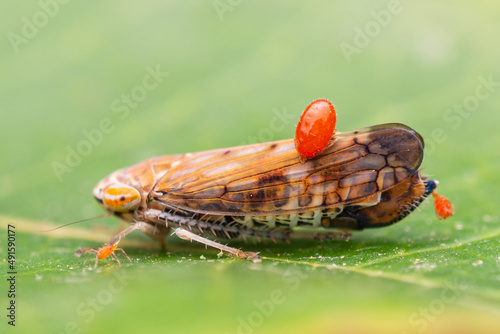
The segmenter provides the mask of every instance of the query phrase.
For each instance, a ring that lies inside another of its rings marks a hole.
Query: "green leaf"
[[[63,2],[47,0],[4,4],[1,26],[5,38],[0,60],[1,157],[0,162],[0,217],[1,329],[26,333],[381,333],[498,333],[500,308],[500,220],[498,212],[500,177],[500,131],[500,92],[499,3],[485,1],[476,3],[438,2],[282,2],[217,0],[212,2]],[[291,138],[302,110],[316,98],[328,98],[336,105],[339,132],[382,123],[401,122],[417,130],[427,142],[422,172],[440,181],[438,192],[450,198],[456,207],[456,215],[444,221],[437,220],[430,200],[397,225],[354,233],[350,242],[293,240],[290,244],[265,240],[230,240],[229,245],[262,254],[262,264],[217,255],[218,251],[169,236],[166,251],[137,231],[119,243],[133,261],[117,252],[121,265],[110,258],[102,260],[94,270],[95,257],[75,257],[79,247],[100,247],[121,229],[116,218],[100,219],[47,232],[51,228],[104,213],[92,197],[92,187],[109,173],[151,157]],[[9,298],[8,225],[16,226],[15,299]],[[29,32],[26,21],[41,20],[26,41],[14,47],[10,37]],[[7,324],[10,299],[16,302],[16,329]],[[341,43],[357,46],[358,51],[346,57]]]

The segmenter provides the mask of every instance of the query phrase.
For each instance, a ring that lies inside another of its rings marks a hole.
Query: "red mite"
[[[123,249],[117,247],[117,245],[110,245],[106,244],[102,247],[97,249],[95,248],[81,248],[77,250],[76,254],[79,258],[82,254],[87,253],[87,254],[92,253],[96,253],[96,261],[94,267],[97,267],[98,263],[98,261],[106,258],[111,255],[111,256],[115,258],[119,265],[120,261],[115,253],[116,250],[120,250],[130,262],[131,260],[128,256],[124,251]],[[85,264],[88,260],[88,256],[87,258],[84,262]]]
[[[318,99],[309,104],[303,113],[297,126],[294,140],[296,149],[301,156],[301,160],[314,157],[321,153],[328,143],[335,132],[336,120],[336,112],[332,103],[325,99]]]
[[[97,258],[100,259],[104,259],[114,252],[117,248],[117,246],[113,246],[105,245],[97,251]]]
[[[451,216],[455,213],[455,209],[453,205],[450,200],[445,197],[440,195],[435,191],[433,191],[432,194],[434,198],[435,202],[434,203],[436,214],[439,220],[445,219]]]

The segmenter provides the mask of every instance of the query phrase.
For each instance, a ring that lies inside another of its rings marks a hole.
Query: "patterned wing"
[[[385,124],[346,133],[338,133],[330,142],[325,150],[315,158],[304,163],[300,163],[298,154],[295,149],[293,140],[287,140],[208,151],[184,155],[161,179],[150,194],[151,200],[169,208],[177,208],[193,212],[220,215],[231,215],[235,216],[256,215],[262,216],[291,214],[319,210],[342,205],[350,205],[359,203],[378,192],[386,190],[404,181],[417,171],[423,158],[423,141],[419,134],[410,128],[400,124]]]

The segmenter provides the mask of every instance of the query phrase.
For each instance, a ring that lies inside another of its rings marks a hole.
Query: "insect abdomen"
[[[236,222],[250,229],[255,228],[264,229],[262,228],[272,229],[276,227],[286,227],[292,229],[299,226],[316,227],[325,226],[325,219],[330,220],[334,218],[343,211],[341,205],[333,208],[288,215],[268,216],[244,216],[230,217]]]
[[[409,214],[420,205],[423,200],[436,188],[437,182],[433,180],[424,181],[418,171],[407,180],[396,186],[382,193],[380,201],[376,206],[366,208],[356,209],[346,208],[342,214],[336,219],[332,220],[331,227],[338,227],[338,223],[337,219],[351,219],[355,221],[359,229],[386,226],[398,222]]]

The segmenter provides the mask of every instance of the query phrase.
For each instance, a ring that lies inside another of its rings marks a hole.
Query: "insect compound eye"
[[[132,187],[124,184],[113,184],[103,189],[102,196],[103,204],[111,210],[117,212],[127,212],[131,211],[135,209],[139,206],[141,197],[139,191]]]

